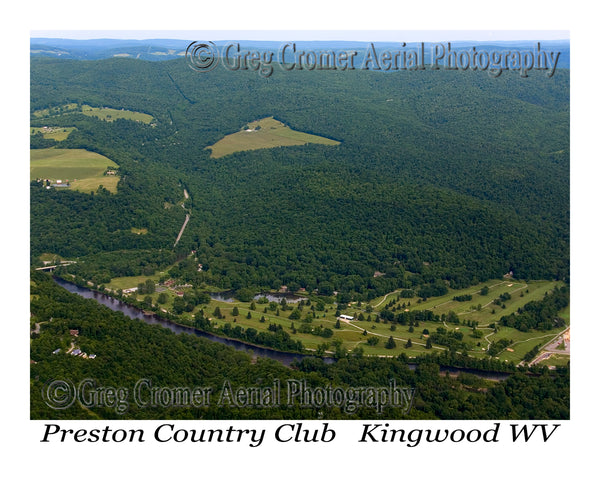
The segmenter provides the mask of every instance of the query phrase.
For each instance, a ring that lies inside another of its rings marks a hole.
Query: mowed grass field
[[[340,142],[323,137],[293,130],[272,117],[269,117],[250,123],[240,131],[233,134],[228,135],[213,145],[206,148],[211,150],[211,158],[219,158],[236,152],[243,151],[278,147],[303,145],[311,143],[335,146],[340,144]]]
[[[102,155],[82,149],[65,149],[49,148],[47,149],[36,149],[30,150],[30,180],[41,178],[54,181],[59,179],[63,181],[69,180],[72,189],[87,192],[95,191],[100,185],[112,192],[116,192],[118,176],[105,176],[104,173],[107,167],[119,167],[116,163]]]

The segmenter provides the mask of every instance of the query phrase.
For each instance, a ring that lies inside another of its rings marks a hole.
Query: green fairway
[[[319,136],[293,130],[272,117],[268,117],[248,124],[240,131],[227,136],[211,146],[207,147],[211,152],[211,158],[219,158],[236,152],[285,146],[303,145],[309,143],[313,143],[327,145],[339,145],[340,142]]]
[[[95,191],[101,184],[109,191],[115,192],[118,181],[117,175],[107,176],[103,175],[108,168],[117,168],[117,164],[105,156],[82,149],[63,149],[50,148],[46,149],[31,149],[30,154],[30,180],[39,179],[47,179],[54,182],[59,180],[63,183],[69,182],[71,189],[87,192]]]

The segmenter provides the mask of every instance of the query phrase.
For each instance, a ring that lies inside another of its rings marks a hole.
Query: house
[[[55,350],[51,353],[54,354],[58,354],[61,350],[61,348],[59,348]]]
[[[76,349],[71,352],[71,355],[77,356],[81,354],[83,352],[79,349]]]
[[[342,315],[339,316],[339,319],[343,320],[350,321],[354,320],[354,317],[352,316],[342,314]]]
[[[73,336],[77,337],[79,333],[79,330],[77,329],[70,329],[69,332],[71,336]]]

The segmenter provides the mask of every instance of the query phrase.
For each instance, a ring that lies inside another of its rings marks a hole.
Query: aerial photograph
[[[314,32],[196,32],[196,36],[165,34],[140,39],[134,32],[117,31],[78,38],[58,30],[55,35],[33,32],[30,37],[29,318],[30,420],[364,420],[570,420],[570,176],[570,36],[519,35],[519,31],[485,41],[466,31],[444,37],[365,34],[332,39]],[[58,436],[58,425],[50,424],[44,435]],[[363,436],[382,438],[373,428]]]

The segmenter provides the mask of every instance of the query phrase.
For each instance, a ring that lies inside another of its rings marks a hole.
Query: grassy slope
[[[69,135],[73,131],[77,129],[74,127],[47,127],[49,128],[32,127],[30,132],[32,135],[41,132],[45,139],[53,139],[59,142],[65,140]]]
[[[121,109],[121,110],[105,107],[92,107],[88,105],[82,105],[82,109],[81,113],[85,115],[95,117],[102,120],[113,121],[119,119],[123,119],[137,121],[148,124],[152,122],[153,118],[151,115],[139,112]],[[43,109],[33,112],[33,116],[37,118],[41,118],[68,113],[72,113],[77,111],[78,105],[74,103],[64,105],[61,107],[55,107],[51,109]]]
[[[118,176],[111,177],[102,175],[107,167],[118,167],[116,163],[102,155],[82,149],[63,149],[50,148],[46,149],[36,149],[30,151],[30,179],[45,178],[53,180],[60,179],[64,181],[68,179],[71,183],[71,189],[87,192],[96,190],[100,184],[110,191],[116,192],[116,186],[118,182]]]
[[[339,145],[339,142],[326,138],[293,130],[272,117],[268,117],[248,124],[249,132],[245,129],[227,136],[211,146],[206,148],[211,149],[211,158],[219,158],[240,151],[286,146],[303,145],[309,143],[314,143],[328,145]],[[255,130],[256,126],[260,126],[260,130]]]

